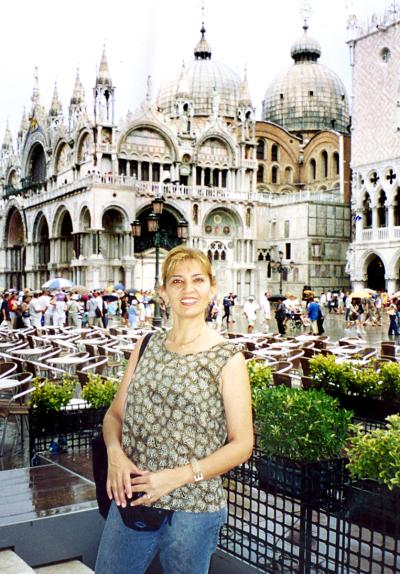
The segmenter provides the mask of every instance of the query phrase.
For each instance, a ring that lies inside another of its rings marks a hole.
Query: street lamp
[[[272,266],[272,270],[279,273],[279,294],[282,295],[283,278],[283,274],[288,272],[288,271],[292,270],[295,265],[291,260],[288,265],[283,265],[283,258],[284,254],[281,250],[278,253],[278,260],[276,261],[271,260]]]
[[[162,327],[162,319],[160,311],[159,282],[159,266],[161,239],[160,229],[159,225],[165,202],[165,200],[161,197],[156,197],[152,203],[152,212],[147,216],[148,231],[154,238],[153,242],[155,249],[155,283],[154,288],[155,292],[154,303],[154,309],[153,326],[158,327]],[[185,219],[178,221],[177,228],[177,234],[178,238],[184,241],[188,238],[188,223]],[[140,237],[142,229],[141,221],[135,220],[131,223],[132,235],[135,237]]]

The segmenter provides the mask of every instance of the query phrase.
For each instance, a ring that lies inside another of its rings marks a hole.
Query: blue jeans
[[[226,520],[227,514],[226,507],[216,512],[205,512],[199,513],[175,511],[170,522],[166,520],[159,530],[142,532],[127,528],[121,519],[118,508],[113,501],[110,509],[99,547],[95,570],[95,574],[144,574],[159,550],[160,560],[165,574],[208,574],[211,557],[217,546],[220,529]]]
[[[399,334],[397,319],[397,316],[395,315],[390,315],[390,322],[388,334],[390,336],[394,334],[394,335],[398,336]]]

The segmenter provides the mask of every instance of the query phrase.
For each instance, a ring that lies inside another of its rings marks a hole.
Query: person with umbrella
[[[278,329],[279,334],[283,336],[286,334],[285,320],[286,318],[286,310],[285,306],[283,302],[283,297],[281,296],[277,299],[277,303],[275,311],[275,318],[277,323]]]

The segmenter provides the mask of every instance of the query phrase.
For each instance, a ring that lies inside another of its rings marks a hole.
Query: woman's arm
[[[251,398],[249,380],[245,361],[242,354],[238,353],[231,358],[225,366],[222,372],[221,391],[223,398],[227,424],[228,442],[212,454],[198,461],[204,479],[209,479],[222,474],[234,467],[244,462],[250,457],[253,447],[253,428],[251,408]],[[162,496],[186,484],[194,482],[193,470],[190,464],[179,467],[155,472],[146,472],[132,480],[132,492],[145,492],[145,495],[130,503],[134,506],[149,502],[154,503]]]
[[[132,494],[130,473],[139,474],[141,473],[140,469],[126,456],[122,449],[121,442],[123,420],[128,389],[138,361],[139,351],[143,341],[142,337],[137,343],[129,359],[127,367],[122,379],[119,385],[117,393],[104,418],[103,425],[103,434],[105,443],[107,448],[108,464],[107,493],[110,499],[114,498],[117,505],[126,506],[126,497],[131,498]]]

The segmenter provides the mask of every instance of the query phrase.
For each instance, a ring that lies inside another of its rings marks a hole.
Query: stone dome
[[[180,73],[176,78],[166,81],[161,87],[157,97],[157,106],[159,110],[171,117],[176,117],[176,98],[192,100],[194,116],[208,116],[213,113],[213,109],[217,106],[219,115],[223,117],[235,117],[240,96],[241,80],[239,76],[227,66],[212,59],[211,48],[205,37],[204,24],[201,30],[202,36],[195,48],[194,53],[195,59],[187,68],[183,67]]]
[[[343,133],[348,133],[349,117],[349,108],[348,99],[344,85],[335,72],[318,62],[321,52],[320,44],[308,35],[306,25],[303,35],[292,44],[291,55],[294,60],[294,64],[280,73],[274,80],[266,91],[263,102],[262,119],[276,123],[291,132],[334,130]]]

